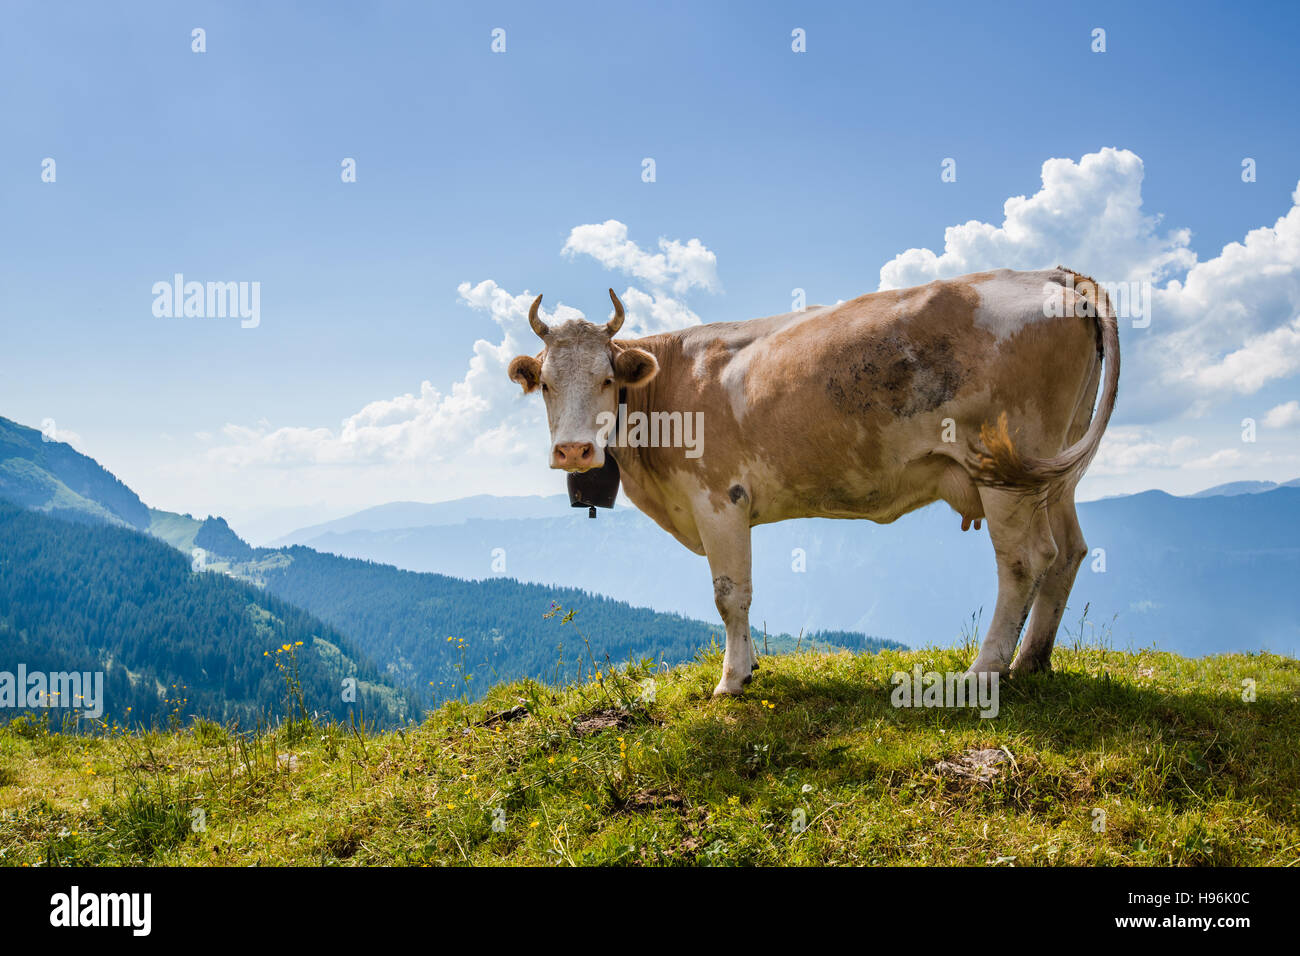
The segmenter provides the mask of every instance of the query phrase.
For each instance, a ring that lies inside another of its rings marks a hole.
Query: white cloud
[[[1274,407],[1266,413],[1263,422],[1266,427],[1282,429],[1300,426],[1300,401],[1293,400]]]
[[[1300,369],[1300,316],[1289,325],[1249,338],[1243,346],[1225,355],[1220,359],[1196,369],[1194,380],[1197,384],[1218,391],[1230,390],[1245,394],[1252,394],[1268,383],[1291,375]]]
[[[694,288],[715,291],[719,288],[716,255],[695,238],[685,243],[662,238],[658,240],[659,253],[649,253],[627,238],[628,226],[611,218],[602,224],[587,224],[573,228],[562,250],[568,256],[589,255],[607,268],[628,274],[657,288],[666,288],[680,294]]]
[[[1216,470],[1234,466],[1240,463],[1243,457],[1240,450],[1231,448],[1219,450],[1207,456],[1187,462],[1183,467],[1192,470]]]
[[[417,392],[371,402],[343,421],[337,430],[319,427],[252,428],[228,424],[222,432],[232,443],[211,452],[212,457],[234,464],[334,464],[394,462],[438,462],[470,455],[484,465],[483,455],[498,459],[520,449],[523,434],[541,415],[538,403],[517,403],[518,387],[507,379],[506,369],[513,356],[534,349],[536,340],[527,324],[527,313],[533,297],[527,293],[512,296],[489,279],[476,285],[462,282],[457,291],[470,307],[487,313],[504,331],[501,340],[495,343],[482,339],[476,341],[463,378],[444,392],[425,380]],[[558,318],[569,318],[577,313],[561,307]],[[552,322],[557,315],[545,313]]]
[[[625,306],[626,318],[620,337],[639,337],[701,324],[699,316],[680,301],[663,294],[647,293],[630,286],[620,297]]]
[[[1005,201],[1003,223],[999,226],[974,220],[946,228],[942,254],[916,247],[900,254],[880,269],[880,289],[903,288],[946,277],[997,268],[1042,269],[1060,264],[1105,281],[1139,280],[1181,272],[1196,262],[1189,248],[1190,233],[1187,229],[1158,234],[1159,217],[1143,214],[1141,188],[1144,173],[1142,160],[1132,151],[1107,148],[1084,156],[1077,164],[1069,159],[1051,158],[1042,164],[1042,187],[1033,197],[1015,196]]]
[[[1088,473],[1089,481],[1119,478],[1141,478],[1140,484],[1151,480],[1152,473],[1165,473],[1159,483],[1166,484],[1179,472],[1217,472],[1226,480],[1228,473],[1239,469],[1255,475],[1263,466],[1285,465],[1290,459],[1250,445],[1248,454],[1240,448],[1221,448],[1205,455],[1194,456],[1201,440],[1191,435],[1180,435],[1168,440],[1158,439],[1148,428],[1109,428],[1097,456]],[[1202,483],[1206,480],[1203,476],[1196,480]]]
[[[1107,431],[1088,474],[1096,476],[1130,475],[1145,470],[1178,468],[1199,442],[1194,436],[1183,435],[1166,442],[1154,438],[1150,429],[1110,427]]]
[[[1292,193],[1292,208],[1271,226],[1251,230],[1242,242],[1228,243],[1217,257],[1194,265],[1183,282],[1173,281],[1156,293],[1153,329],[1159,329],[1161,342],[1153,352],[1164,360],[1158,364],[1161,381],[1185,383],[1208,390],[1252,394],[1264,385],[1300,372],[1300,186]]]

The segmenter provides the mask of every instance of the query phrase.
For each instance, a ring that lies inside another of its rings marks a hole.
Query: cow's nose
[[[590,442],[556,443],[553,453],[556,465],[566,468],[588,466],[592,464],[594,452],[594,445]]]

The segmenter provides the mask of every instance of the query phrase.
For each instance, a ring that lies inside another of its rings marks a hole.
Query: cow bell
[[[585,507],[589,509],[589,518],[596,518],[596,508],[613,508],[619,491],[620,475],[619,468],[612,455],[606,453],[604,466],[579,473],[573,471],[566,476],[571,507]]]

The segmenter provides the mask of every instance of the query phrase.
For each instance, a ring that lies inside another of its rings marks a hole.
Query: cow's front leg
[[[755,657],[749,626],[749,611],[752,594],[751,571],[751,537],[747,513],[738,508],[729,508],[723,513],[712,513],[711,505],[706,505],[707,516],[697,516],[697,524],[712,574],[715,602],[725,626],[726,640],[722,676],[714,691],[714,696],[741,694],[755,667]]]

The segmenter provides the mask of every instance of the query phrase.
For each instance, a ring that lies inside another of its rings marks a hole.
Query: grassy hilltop
[[[981,720],[974,712],[891,707],[889,675],[898,670],[959,670],[970,650],[889,651],[874,655],[799,653],[768,657],[743,699],[711,700],[720,661],[715,649],[692,664],[653,673],[645,663],[557,690],[527,680],[497,687],[479,704],[444,704],[422,725],[375,736],[340,724],[298,722],[244,735],[210,723],[145,734],[55,735],[22,718],[0,729],[0,863],[12,865],[105,864],[249,865],[482,864],[989,864],[1295,864],[1300,858],[1300,661],[1269,655],[1233,655],[1190,660],[1169,653],[1057,650],[1054,674],[1003,682],[999,717]],[[1253,681],[1255,700],[1242,700],[1247,681]]]

